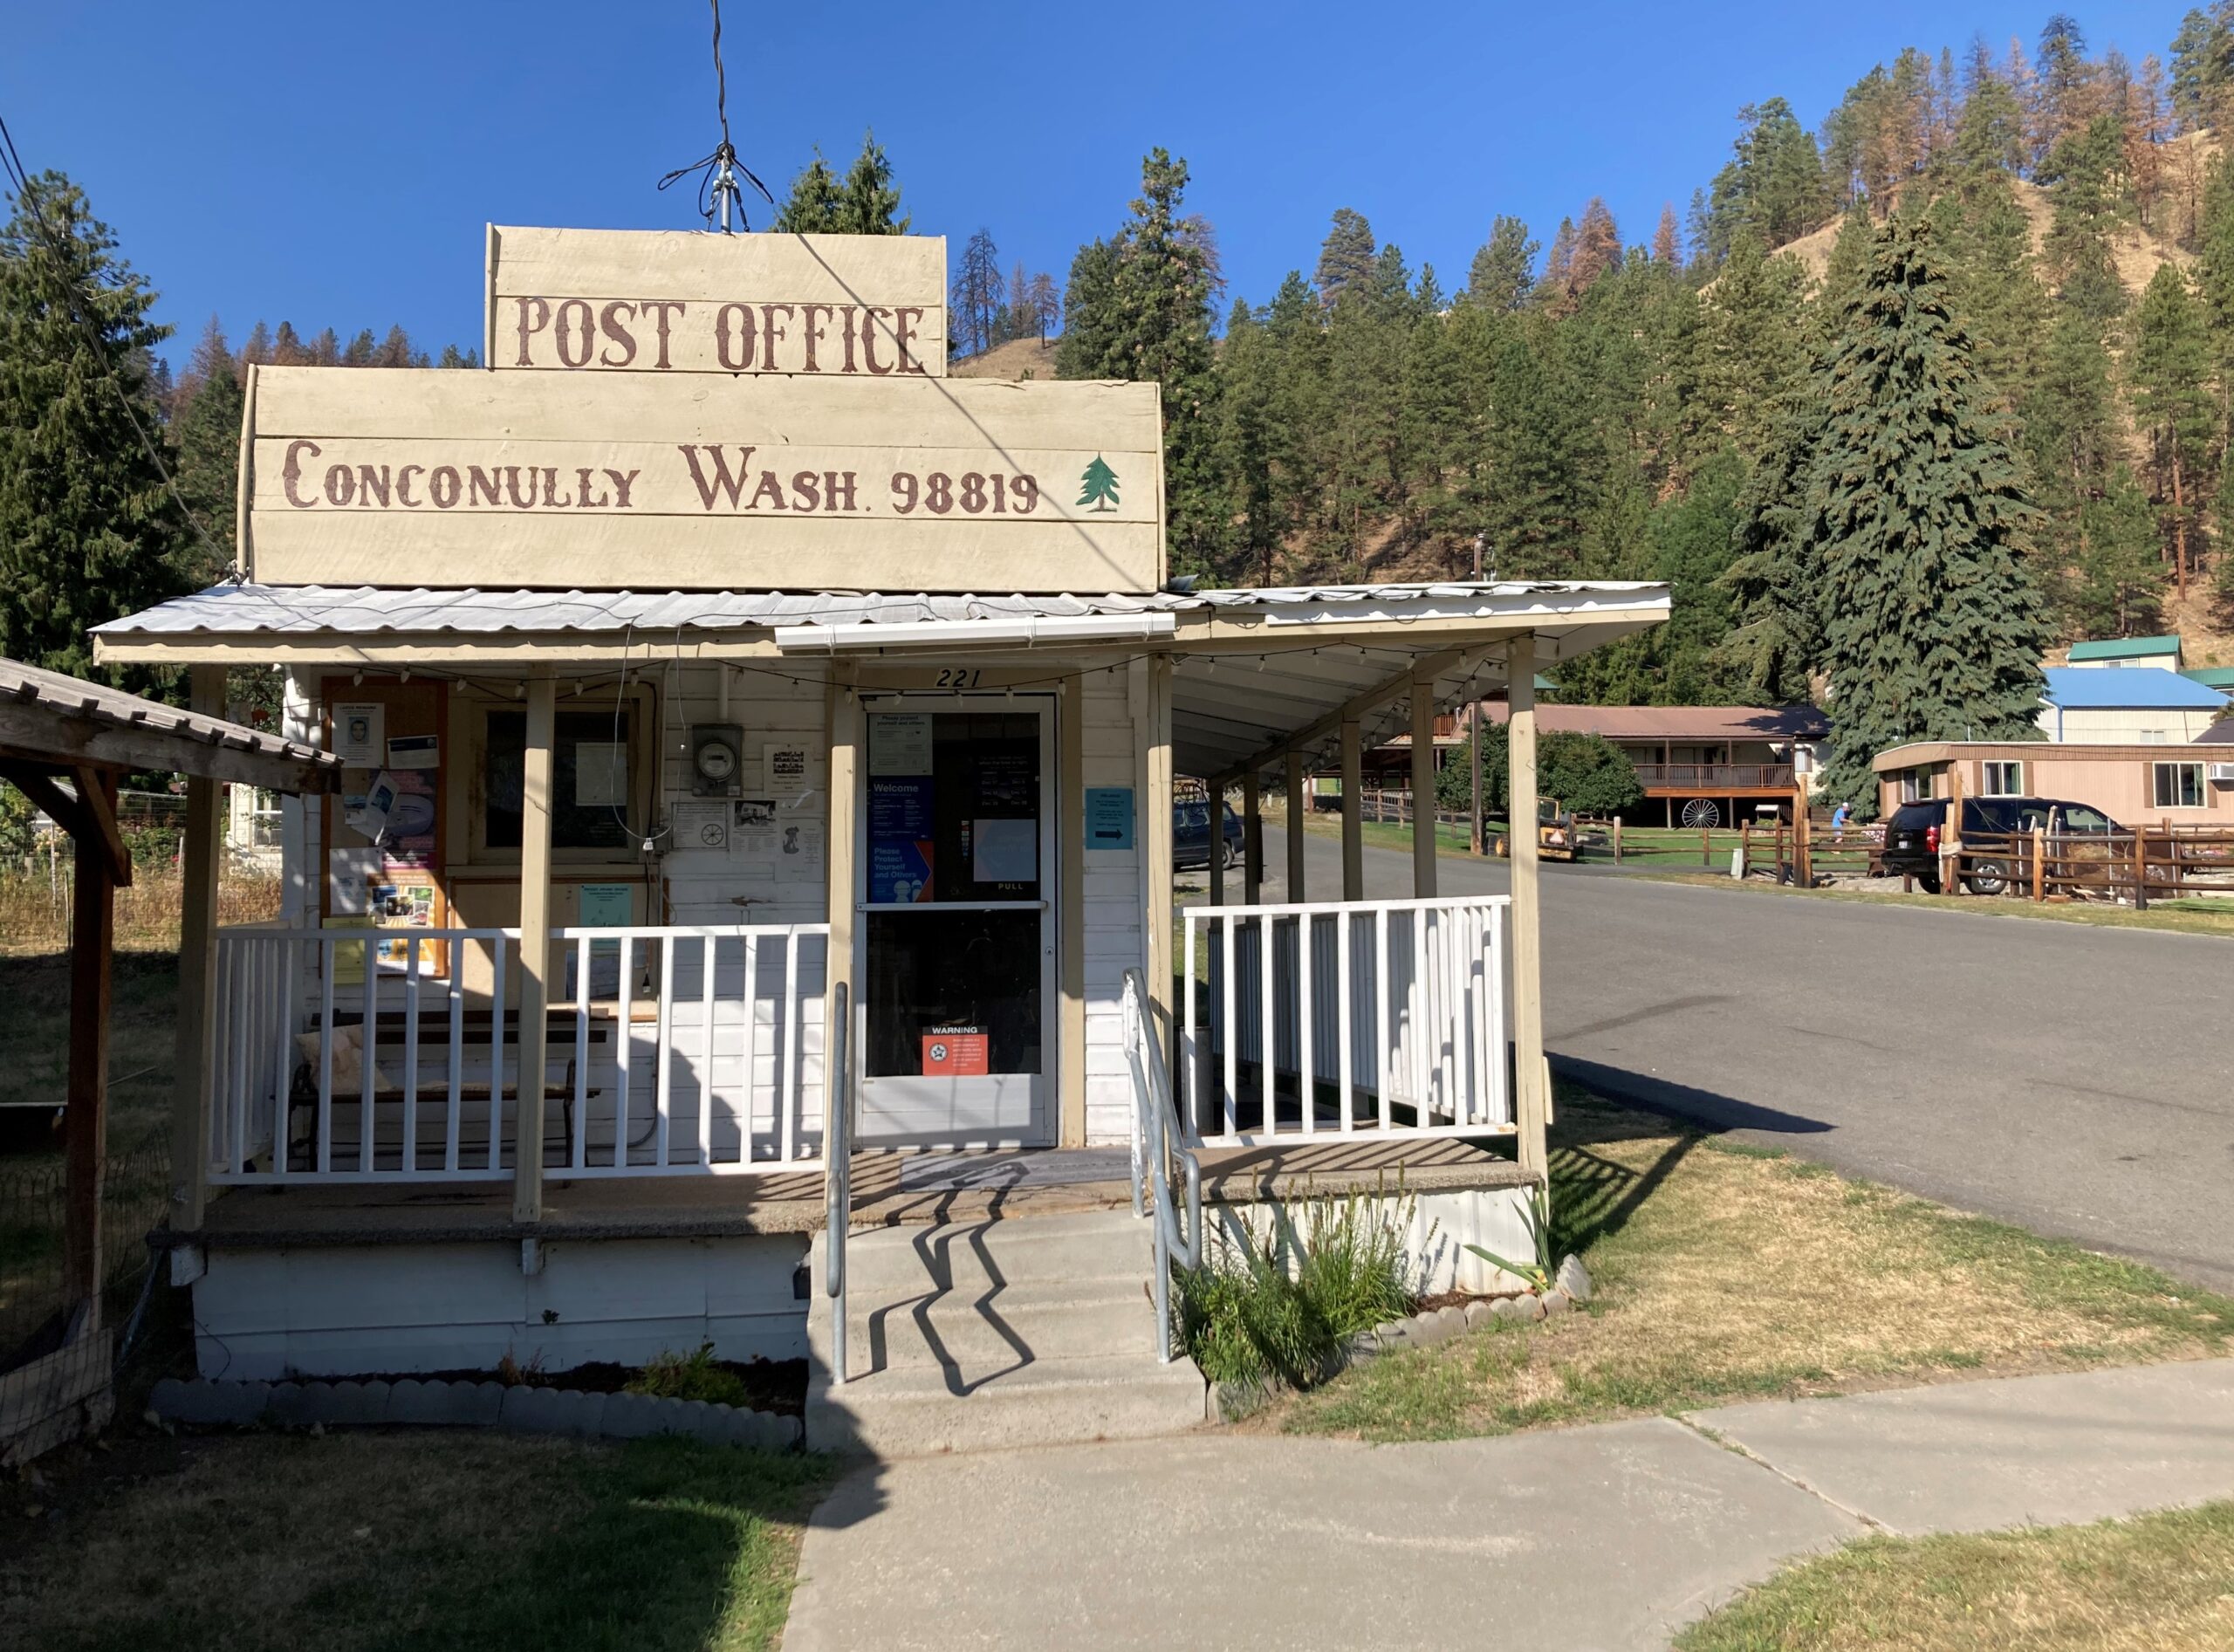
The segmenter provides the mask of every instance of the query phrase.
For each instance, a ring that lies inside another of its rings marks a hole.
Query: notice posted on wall
[[[869,770],[871,776],[928,776],[933,772],[932,715],[926,713],[875,713],[869,717]]]
[[[385,706],[379,702],[336,703],[332,709],[332,731],[335,752],[345,768],[380,768],[385,762]]]
[[[933,778],[928,775],[871,778],[868,792],[868,901],[879,904],[908,904],[931,901],[935,860],[932,826]]]
[[[788,809],[797,807],[826,785],[826,755],[819,748],[799,741],[764,742],[762,746],[764,789]]]

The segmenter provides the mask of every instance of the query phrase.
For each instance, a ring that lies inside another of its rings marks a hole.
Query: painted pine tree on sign
[[[2037,511],[2025,495],[2020,467],[1997,435],[1970,363],[1970,342],[1950,314],[1926,222],[1896,215],[1875,236],[1868,273],[1847,306],[1819,380],[1824,417],[1813,456],[1807,536],[1821,607],[1834,730],[1832,757],[1822,781],[1827,795],[1867,805],[1877,795],[1869,759],[1888,746],[1923,739],[2037,738],[2047,628],[2026,563]]]

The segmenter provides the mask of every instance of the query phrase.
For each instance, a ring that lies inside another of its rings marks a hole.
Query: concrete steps
[[[1203,1381],[1183,1355],[1165,1367],[1156,1361],[1154,1309],[1146,1287],[1154,1257],[1149,1227],[1125,1212],[1093,1212],[864,1230],[847,1239],[848,1382],[830,1382],[832,1305],[824,1292],[826,1235],[813,1241],[806,1440],[812,1449],[866,1450],[884,1457],[1164,1435],[1198,1426],[1204,1418]]]

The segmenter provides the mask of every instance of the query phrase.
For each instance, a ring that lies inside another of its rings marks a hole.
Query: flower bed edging
[[[1552,1289],[1540,1296],[1532,1293],[1485,1299],[1425,1311],[1404,1319],[1388,1321],[1352,1339],[1326,1374],[1329,1378],[1350,1366],[1396,1349],[1429,1347],[1502,1320],[1533,1322],[1569,1312],[1592,1297],[1592,1282],[1580,1259],[1570,1254],[1559,1264]],[[1249,1383],[1212,1382],[1209,1387],[1209,1416],[1213,1422],[1235,1422],[1262,1409],[1284,1384],[1268,1376]]]
[[[670,1432],[705,1441],[782,1450],[798,1447],[803,1436],[799,1417],[709,1402],[501,1383],[443,1381],[261,1382],[166,1378],[156,1383],[149,1397],[149,1413],[157,1421],[195,1426],[460,1426],[494,1427],[517,1432],[626,1439]]]

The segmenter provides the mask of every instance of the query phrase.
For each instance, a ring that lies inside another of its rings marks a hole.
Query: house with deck
[[[1624,816],[1634,824],[1699,826],[1735,826],[1756,819],[1790,819],[1795,800],[1811,788],[1819,745],[1829,737],[1828,718],[1813,707],[1557,705],[1540,707],[1535,714],[1541,731],[1598,734],[1630,757],[1645,797]],[[1504,722],[1509,709],[1495,702],[1484,708],[1492,722]]]
[[[1511,898],[1439,895],[1431,831],[1418,834],[1405,897],[1367,899],[1355,782],[1364,754],[1401,727],[1425,767],[1438,713],[1504,688],[1518,752],[1533,738],[1535,672],[1665,618],[1664,586],[1527,582],[1204,591],[1167,577],[1158,389],[1152,384],[969,380],[943,377],[944,244],[936,239],[490,230],[484,370],[254,369],[242,441],[238,579],[99,627],[99,660],[183,667],[197,707],[218,703],[229,664],[278,665],[286,737],[339,759],[339,792],[282,803],[284,911],[275,923],[214,929],[190,901],[171,1230],[173,1278],[190,1285],[204,1372],[255,1377],[631,1361],[709,1341],[724,1358],[810,1358],[809,1440],[898,1450],[1153,1431],[1201,1418],[1202,1383],[1171,1344],[1169,1268],[1220,1221],[1304,1190],[1404,1192],[1423,1287],[1488,1280],[1467,1239],[1511,1254],[1544,1168],[1546,1109],[1533,844],[1515,865]],[[1341,888],[1306,888],[1297,833],[1287,900],[1175,908],[1169,838],[1176,776],[1260,797],[1332,764],[1346,776]]]

